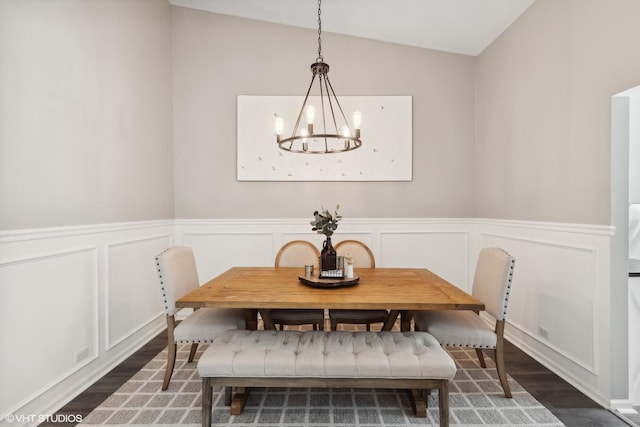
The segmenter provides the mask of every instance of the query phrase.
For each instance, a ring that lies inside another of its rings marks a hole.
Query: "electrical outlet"
[[[89,349],[87,348],[85,348],[76,353],[76,363],[77,363],[85,359],[89,356]]]
[[[546,339],[548,339],[548,331],[543,327],[539,326],[538,329],[538,334],[542,337]]]

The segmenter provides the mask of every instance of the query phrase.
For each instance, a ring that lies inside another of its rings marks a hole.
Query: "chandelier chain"
[[[321,0],[318,0],[318,56],[317,61],[322,63],[323,59],[321,52]]]

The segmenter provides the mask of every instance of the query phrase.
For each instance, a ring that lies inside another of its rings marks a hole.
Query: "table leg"
[[[247,330],[257,330],[257,320],[258,310],[254,309],[243,309],[243,313]]]
[[[397,310],[390,310],[387,318],[382,328],[382,331],[391,331],[401,311]]]
[[[277,330],[271,319],[269,310],[266,310],[260,309],[259,312],[264,324],[264,330]]]
[[[250,388],[241,387],[237,387],[236,392],[231,402],[230,413],[232,415],[241,415],[249,395]]]
[[[402,311],[401,314],[401,331],[406,332],[412,331],[411,330],[411,322],[413,318],[413,311]]]
[[[427,411],[427,402],[422,396],[420,390],[412,389],[414,390],[408,390],[409,398],[416,417],[419,418],[425,418]]]

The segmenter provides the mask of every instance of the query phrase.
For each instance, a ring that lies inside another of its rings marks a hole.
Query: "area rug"
[[[328,426],[333,427],[372,426],[439,426],[437,390],[429,396],[427,418],[415,418],[407,394],[401,390],[333,389],[308,389],[266,388],[252,390],[243,413],[232,417],[224,403],[223,390],[214,390],[213,426],[237,427],[252,426]],[[196,369],[198,357],[207,346],[200,346],[194,363],[187,363],[189,345],[179,346],[175,370],[168,390],[160,391],[168,350],[161,352],[143,368],[83,420],[82,426],[104,425],[119,426],[201,426],[201,381]],[[509,378],[513,399],[505,399],[491,359],[486,357],[487,369],[482,369],[479,365],[474,350],[448,349],[459,369],[450,388],[450,425],[458,426],[564,426],[559,420],[520,386],[517,382]]]

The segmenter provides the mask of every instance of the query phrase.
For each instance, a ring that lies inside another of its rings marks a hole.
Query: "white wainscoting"
[[[601,226],[474,219],[427,219],[419,218],[385,219],[344,219],[332,239],[334,244],[344,239],[359,239],[370,246],[380,267],[426,267],[465,290],[470,292],[478,252],[481,247],[501,246],[517,258],[514,283],[509,307],[507,334],[508,338],[603,406],[610,407],[610,377],[609,354],[611,347],[608,331],[610,327],[609,268],[611,227]],[[286,242],[297,239],[309,240],[321,247],[323,236],[311,233],[307,219],[244,220],[176,220],[176,242],[194,247],[201,281],[207,280],[234,265],[271,265],[279,248]]]
[[[473,227],[468,220],[416,219],[351,219],[342,221],[332,239],[334,245],[342,240],[352,239],[359,240],[371,247],[378,267],[426,267],[464,289],[470,289],[469,244]],[[205,281],[223,272],[232,266],[272,266],[279,248],[289,241],[299,239],[311,241],[321,249],[324,236],[312,232],[308,219],[262,220],[176,220],[176,243],[193,247],[196,257],[200,280]]]
[[[640,277],[629,277],[629,328],[628,332],[629,336],[629,389],[630,387],[629,397],[630,401],[633,406],[640,406],[640,334],[638,330],[640,326]]]
[[[194,248],[201,283],[236,265],[271,266],[280,247],[292,239],[306,239],[321,247],[324,236],[310,232],[309,219],[256,219],[174,220],[8,232],[0,233],[0,327],[4,347],[0,357],[0,420],[8,414],[47,414],[55,411],[165,327],[153,259],[155,255],[174,243]],[[507,338],[602,405],[610,407],[610,313],[609,244],[612,232],[610,227],[476,219],[344,219],[333,238],[334,244],[345,239],[358,239],[370,245],[379,267],[426,267],[468,292],[471,288],[479,248],[498,245],[517,257],[515,274],[508,315]],[[86,349],[86,357],[79,361],[75,358]]]
[[[610,321],[610,255],[609,242],[613,231],[608,227],[518,222],[508,221],[478,220],[475,241],[477,247],[496,246],[504,248],[516,258],[513,287],[510,297],[506,335],[509,340],[603,406],[610,407],[610,363],[609,355],[612,347],[609,339]]]
[[[160,332],[165,326],[153,257],[163,249],[173,244],[173,221],[162,221],[70,227],[40,230],[26,230],[0,233],[0,336],[3,342],[0,357],[0,415],[1,425],[38,425],[38,416],[53,413]],[[7,423],[5,418],[9,413],[21,417],[24,422]]]

